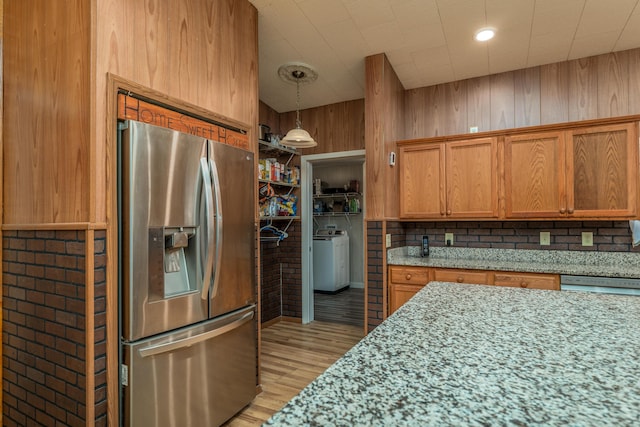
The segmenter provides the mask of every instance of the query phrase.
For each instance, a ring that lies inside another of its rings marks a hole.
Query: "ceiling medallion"
[[[286,82],[296,83],[296,128],[290,130],[283,138],[280,142],[281,145],[292,148],[308,148],[317,146],[317,142],[311,136],[308,131],[304,130],[301,126],[299,107],[300,95],[300,84],[306,84],[314,82],[318,76],[317,72],[307,64],[293,62],[279,66],[278,73],[281,79]]]

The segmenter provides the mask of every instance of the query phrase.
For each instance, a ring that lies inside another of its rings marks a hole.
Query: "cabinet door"
[[[431,143],[400,147],[398,160],[400,177],[399,187],[400,195],[400,218],[440,218],[445,216],[445,199],[444,154],[442,143]]]
[[[564,133],[559,131],[543,133],[506,136],[504,150],[505,168],[504,183],[506,218],[519,218],[560,217],[566,215],[567,207],[565,184],[565,152]]]
[[[473,140],[446,142],[446,218],[493,218],[498,217],[498,192],[497,183],[498,179],[497,138],[481,138]]]
[[[424,287],[423,285],[395,284],[391,283],[389,287],[389,302],[388,313],[389,315],[396,311],[400,307]]]
[[[637,193],[638,149],[637,124],[631,123],[578,129],[570,131],[567,143],[567,159],[568,175],[567,179],[568,199],[568,213],[576,217],[618,217],[633,218],[637,211],[636,191]]]

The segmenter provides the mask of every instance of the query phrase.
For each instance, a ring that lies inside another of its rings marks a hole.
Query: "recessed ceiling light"
[[[487,41],[493,38],[495,34],[495,30],[491,28],[485,28],[478,30],[475,35],[475,39],[482,42]]]

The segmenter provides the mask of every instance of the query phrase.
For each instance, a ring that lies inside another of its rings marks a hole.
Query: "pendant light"
[[[288,82],[295,82],[296,86],[296,128],[292,129],[281,139],[280,144],[286,147],[295,148],[309,148],[317,146],[317,142],[311,136],[308,131],[304,130],[301,125],[299,106],[300,100],[300,83],[304,84],[312,82],[317,79],[317,72],[307,65],[299,63],[290,63],[284,65],[279,68],[278,73],[281,78]]]

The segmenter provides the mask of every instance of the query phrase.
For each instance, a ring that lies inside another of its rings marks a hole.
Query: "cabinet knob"
[[[568,211],[569,214],[573,214],[574,213],[574,209],[573,208],[569,208]]]
[[[462,276],[458,276],[456,280],[457,280],[458,283],[462,283],[464,282],[464,278]]]
[[[412,277],[412,275],[410,274],[406,274],[406,280],[410,280]]]
[[[562,214],[563,214],[567,211],[563,208],[562,208],[558,211]]]
[[[447,210],[446,215],[450,216],[452,213],[452,211],[451,210]]]
[[[524,288],[528,287],[528,283],[525,281],[521,281],[520,283],[520,287]]]

